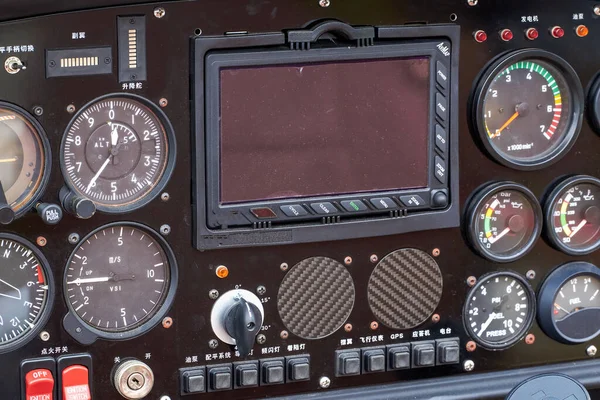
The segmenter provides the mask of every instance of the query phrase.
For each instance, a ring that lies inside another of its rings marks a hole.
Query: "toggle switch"
[[[54,386],[54,378],[50,370],[46,369],[36,369],[27,373],[25,377],[25,385],[26,400],[53,400]]]
[[[91,397],[89,383],[89,371],[86,366],[78,365],[73,365],[66,368],[62,371],[62,400],[91,400]]]

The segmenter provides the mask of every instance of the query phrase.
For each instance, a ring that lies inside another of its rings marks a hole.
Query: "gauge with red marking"
[[[34,337],[43,327],[47,320],[53,299],[53,280],[46,260],[39,250],[31,243],[20,237],[8,234],[0,234],[0,353],[10,351],[23,345]]]
[[[523,170],[539,169],[555,162],[568,151],[576,139],[582,123],[583,97],[583,90],[575,72],[569,64],[559,57],[546,51],[528,49],[514,52],[502,57],[488,68],[478,85],[473,103],[474,124],[488,153],[500,163],[513,168]]]
[[[556,248],[570,255],[579,255],[588,254],[600,248],[600,179],[588,176],[575,176],[562,181],[554,188],[549,196],[545,206],[546,211],[547,237]]]

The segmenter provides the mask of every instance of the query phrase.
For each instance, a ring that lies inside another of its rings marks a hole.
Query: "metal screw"
[[[324,376],[325,377],[321,377],[319,381],[319,384],[321,388],[325,389],[329,388],[331,384],[331,380],[328,377]]]
[[[110,57],[106,57],[104,60],[105,65],[106,64],[110,64],[112,60],[111,59]]]
[[[534,334],[528,334],[525,339],[525,343],[529,345],[530,345],[534,344],[536,339]]]
[[[465,371],[470,372],[474,370],[475,364],[472,360],[466,360],[463,365]]]
[[[438,257],[441,253],[440,249],[436,248],[434,250],[433,248],[432,254],[434,257]]]
[[[49,66],[52,68],[56,66],[56,62],[54,60],[50,60],[52,61],[49,61]]]
[[[344,330],[347,332],[351,332],[353,328],[352,324],[349,324],[349,323],[344,326]]]
[[[166,10],[162,7],[158,7],[154,9],[154,16],[159,19],[163,18],[165,15],[166,14]]]
[[[130,389],[136,391],[140,390],[144,385],[145,383],[145,379],[143,375],[137,372],[135,372],[130,375],[127,380],[127,384]]]
[[[219,292],[215,289],[213,289],[209,291],[209,298],[213,300],[216,300],[219,296]]]
[[[437,323],[439,322],[441,318],[439,314],[434,314],[432,317],[432,321],[433,323]]]
[[[473,287],[476,283],[477,281],[476,277],[472,276],[471,276],[467,278],[467,283],[469,287]]]
[[[352,257],[348,256],[346,257],[345,257],[344,261],[345,265],[349,265],[352,264]]]
[[[374,321],[370,323],[370,329],[373,330],[377,330],[379,326],[379,325],[377,321]]]
[[[600,16],[600,5],[596,5],[593,10],[595,15]]]
[[[263,334],[259,334],[256,339],[257,343],[261,345],[265,343],[266,343],[266,336]]]
[[[173,319],[170,317],[165,317],[162,322],[162,326],[166,329],[169,329],[173,324]]]
[[[473,341],[469,341],[466,345],[466,350],[469,352],[474,352],[476,350],[477,346],[475,342]]]
[[[45,237],[39,236],[36,240],[37,245],[41,247],[42,247],[46,246],[47,242],[47,239]]]
[[[72,104],[68,105],[66,109],[68,113],[72,113],[71,114],[75,112],[76,111],[76,107]]]
[[[164,202],[166,202],[170,200],[170,194],[166,192],[165,192],[161,194],[161,200]]]
[[[80,238],[80,236],[76,233],[71,233],[68,238],[69,243],[73,244],[77,244],[79,242]]]
[[[44,110],[43,109],[41,106],[36,106],[33,108],[33,112],[36,116],[40,116],[43,115]]]
[[[532,280],[535,279],[536,275],[536,272],[533,270],[529,270],[526,274],[526,276],[528,280]]]
[[[285,331],[281,331],[280,335],[281,339],[285,339],[284,340],[288,338],[289,337],[289,333],[288,332],[284,330]]]
[[[203,32],[202,29],[198,28],[196,28],[194,32],[195,35],[198,36],[202,35]]]
[[[211,339],[208,344],[211,349],[216,349],[218,346],[218,341],[215,339]]]
[[[165,107],[168,105],[168,100],[165,98],[161,98],[159,101],[159,103],[160,107],[164,108]]]
[[[77,327],[76,330],[77,333],[81,333],[82,332],[82,328],[81,327]]]
[[[283,263],[280,265],[280,269],[283,271],[287,271],[289,267],[287,263]]]
[[[257,294],[262,295],[264,295],[266,292],[266,287],[261,285],[262,286],[258,286],[257,290]]]
[[[378,261],[378,256],[376,254],[372,254],[370,257],[370,261],[373,263],[377,263]]]
[[[50,334],[46,331],[42,331],[40,334],[40,339],[45,342],[47,342],[50,338]]]
[[[161,397],[160,400],[171,400],[171,398],[169,396],[165,395]]]
[[[467,1],[469,6],[476,6],[478,4],[478,0],[469,0]]]
[[[160,233],[164,236],[166,236],[170,234],[171,232],[171,227],[169,225],[165,224],[160,227]]]
[[[586,352],[588,356],[593,357],[597,354],[597,348],[593,345],[592,345],[587,348]]]

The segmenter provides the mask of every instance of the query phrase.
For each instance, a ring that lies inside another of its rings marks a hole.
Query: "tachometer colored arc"
[[[500,182],[491,184],[479,190],[474,196],[467,209],[467,215],[469,219],[468,230],[468,236],[471,246],[482,256],[492,261],[499,262],[510,262],[522,257],[530,251],[537,241],[541,233],[542,227],[542,212],[541,207],[534,194],[524,186],[510,182]]]
[[[64,177],[69,188],[80,195],[94,201],[98,210],[111,213],[122,213],[136,209],[148,203],[160,192],[168,180],[174,164],[176,151],[173,131],[164,113],[151,103],[141,97],[127,94],[116,94],[102,97],[85,106],[74,118],[66,130],[61,147],[61,166]]]
[[[47,183],[49,177],[51,162],[51,153],[48,140],[40,124],[36,122],[34,118],[20,108],[8,103],[0,102],[0,179],[1,187],[8,204],[17,217],[21,216],[31,208],[38,199]]]
[[[532,288],[520,275],[507,271],[488,274],[480,278],[476,285],[472,288],[467,297],[463,313],[464,324],[467,332],[481,347],[491,350],[503,350],[512,346],[524,337],[532,325],[535,314],[535,297]]]
[[[15,235],[0,233],[0,353],[4,353],[23,346],[33,338],[44,326],[49,316],[54,297],[54,284],[47,260],[43,255],[33,244],[22,238]]]
[[[547,236],[551,243],[558,249],[570,255],[581,255],[588,254],[600,248],[600,179],[588,176],[574,176],[559,183],[549,195],[545,205]]]
[[[600,269],[594,265],[586,262],[572,262],[561,266],[550,273],[542,285],[539,294],[538,320],[545,333],[552,338],[562,343],[569,344],[584,343],[597,337],[600,333]]]
[[[81,323],[99,337],[110,339],[122,339],[140,335],[158,323],[172,302],[177,281],[177,272],[174,255],[164,240],[149,228],[135,223],[115,223],[98,229],[84,238],[69,258],[65,271],[64,286],[66,299],[71,313],[75,314]]]
[[[517,169],[526,170],[539,169],[556,161],[565,154],[574,143],[581,127],[584,98],[582,86],[573,68],[565,61],[556,55],[542,50],[528,49],[517,51],[501,57],[488,68],[480,81],[474,94],[472,111],[474,124],[488,153],[501,164]]]

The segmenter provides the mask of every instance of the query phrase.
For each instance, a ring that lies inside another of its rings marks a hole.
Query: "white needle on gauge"
[[[569,236],[570,237],[572,238],[574,236],[587,224],[587,220],[585,219],[583,220],[582,220],[580,224],[576,227],[573,230]]]
[[[78,278],[73,281],[69,282],[66,283],[69,285],[74,284],[78,285],[81,284],[94,283],[98,283],[107,282],[113,279],[113,277],[100,277],[96,278],[83,278],[85,279]]]
[[[111,132],[111,143],[113,147],[116,146],[117,146],[119,137],[118,131],[117,130],[115,126]]]
[[[483,324],[482,325],[480,330],[478,334],[478,338],[479,336],[480,338],[483,333],[489,326],[494,320],[496,317],[496,313],[492,312],[489,317],[487,321]]]
[[[501,232],[501,233],[495,237],[491,237],[487,240],[492,244],[493,244],[499,240],[504,236],[509,233],[511,229],[508,227]]]
[[[105,161],[101,168],[100,168],[96,174],[92,179],[87,187],[86,192],[90,190],[93,186],[97,180],[111,161],[111,157],[108,157]]]
[[[554,303],[554,306],[559,309],[563,311],[568,314],[570,314],[570,312],[565,309],[558,304],[559,303]]]
[[[15,162],[19,159],[17,157],[13,157],[13,158],[4,159],[0,159],[0,163],[8,163]]]

